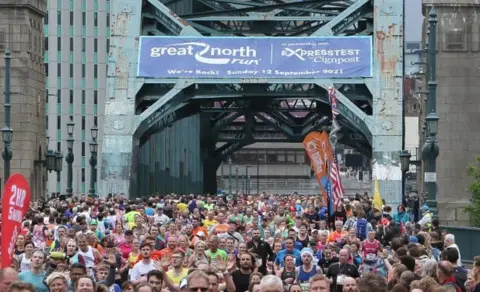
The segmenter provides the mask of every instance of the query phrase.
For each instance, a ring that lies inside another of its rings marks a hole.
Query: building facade
[[[460,226],[467,226],[471,223],[468,214],[464,212],[464,207],[470,203],[469,185],[471,181],[467,174],[467,166],[475,163],[475,159],[480,155],[480,135],[478,126],[480,122],[480,103],[478,98],[480,71],[480,18],[478,14],[480,10],[480,2],[468,0],[424,0],[425,29],[428,24],[428,11],[433,4],[438,12],[437,34],[438,44],[437,67],[437,113],[439,117],[438,132],[438,138],[440,153],[437,159],[437,200],[440,219],[442,224]]]
[[[12,145],[13,155],[11,162],[11,173],[21,173],[29,180],[33,198],[36,199],[45,193],[46,172],[43,164],[46,140],[45,135],[45,79],[43,57],[43,46],[42,37],[43,19],[46,9],[46,0],[1,0],[0,5],[0,89],[2,96],[2,106],[0,106],[0,123],[4,122],[4,109],[3,105],[5,70],[4,54],[7,49],[11,52],[10,88],[11,94],[11,127],[13,131],[13,141]],[[3,170],[3,163],[0,163],[0,177],[4,183]]]
[[[90,169],[89,160],[91,155],[89,145],[92,140],[90,129],[96,124],[99,129],[97,141],[101,146],[104,103],[106,92],[106,64],[109,50],[110,26],[110,0],[48,0],[48,13],[44,20],[45,52],[44,60],[46,68],[47,80],[46,86],[47,90],[47,134],[50,139],[49,147],[62,152],[66,157],[67,149],[67,123],[71,118],[75,124],[73,135],[74,140],[73,185],[73,194],[88,192],[90,180]],[[64,193],[67,186],[67,164],[64,160],[63,171],[58,175],[52,171],[48,178],[48,191]]]

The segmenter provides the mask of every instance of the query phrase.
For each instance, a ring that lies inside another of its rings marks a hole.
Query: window
[[[85,116],[82,116],[81,122],[81,126],[82,130],[85,130],[86,126],[86,123]]]
[[[44,37],[44,47],[45,51],[48,51],[48,37]]]
[[[45,98],[45,102],[48,103],[49,101],[49,91],[50,90],[46,89],[46,93],[44,94],[46,94]]]
[[[61,77],[61,63],[57,63],[57,77]]]
[[[69,46],[70,52],[73,52],[74,50],[74,39],[71,37],[70,36],[69,42]]]
[[[82,78],[85,78],[86,76],[86,64],[82,64]]]
[[[57,89],[57,103],[59,103],[60,105],[61,101],[61,89]]]
[[[5,49],[6,35],[6,28],[2,29],[0,29],[0,50],[4,50]]]
[[[45,73],[46,77],[50,76],[49,75],[49,64],[48,63],[44,63]]]
[[[85,142],[82,142],[81,145],[81,156],[85,156]]]
[[[287,154],[287,160],[286,158],[287,163],[295,163],[295,152],[289,151]]]
[[[96,63],[94,66],[94,78],[98,78],[98,66]]]
[[[86,50],[86,39],[84,38],[82,38],[82,52],[85,52]]]
[[[48,10],[44,17],[44,25],[48,25]]]
[[[70,73],[69,71],[70,78],[73,78],[74,76],[74,66],[71,62],[69,65],[69,69]]]
[[[57,37],[57,51],[61,51],[61,37]]]
[[[296,155],[296,163],[303,164],[305,164],[305,153],[303,152],[297,152]]]
[[[82,104],[85,104],[86,94],[85,90],[82,90]]]
[[[61,25],[61,11],[58,11],[57,14],[57,25]]]
[[[107,13],[106,16],[106,26],[109,27],[110,25],[110,13]]]
[[[110,39],[107,39],[106,42],[106,49],[107,55],[109,53],[110,45]]]
[[[457,29],[452,29],[446,32],[445,31],[444,37],[445,41],[444,42],[444,50],[447,51],[466,51],[467,47],[467,39],[465,31],[461,29],[455,28]]]
[[[82,168],[81,171],[81,182],[85,182],[85,168]]]
[[[98,126],[98,117],[96,116],[94,116],[94,125],[97,126]]]
[[[70,11],[70,16],[69,14],[70,22],[70,26],[73,26],[74,24],[74,12],[72,11]]]
[[[86,24],[86,12],[82,12],[82,25],[85,26]]]
[[[61,173],[59,172],[57,172],[57,182],[61,182]]]
[[[98,50],[98,40],[96,37],[94,40],[94,52],[97,52]]]
[[[69,92],[69,96],[70,104],[73,104],[74,97],[74,93],[73,89],[70,89]]]
[[[61,116],[57,116],[57,129],[60,130],[61,128]]]
[[[46,115],[46,121],[45,119],[46,126],[47,131],[48,129],[48,115]],[[48,145],[47,144],[47,146],[48,146]]]
[[[98,25],[98,14],[96,11],[94,14],[94,27],[97,27]]]
[[[97,105],[98,103],[98,91],[96,90],[94,90],[94,102],[93,100],[94,105]]]

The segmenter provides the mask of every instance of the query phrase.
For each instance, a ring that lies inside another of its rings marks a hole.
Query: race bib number
[[[366,258],[368,261],[372,261],[376,260],[376,255],[372,253],[368,254],[367,254]]]
[[[342,274],[340,275],[338,275],[337,278],[337,284],[339,285],[343,285],[344,281],[345,283],[346,275]]]

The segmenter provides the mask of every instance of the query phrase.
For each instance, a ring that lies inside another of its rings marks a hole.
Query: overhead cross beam
[[[190,36],[201,36],[201,34],[193,28],[192,28],[188,22],[179,17],[174,13],[167,7],[158,0],[146,0],[152,5],[153,15],[149,14],[143,14],[147,17],[152,17],[160,23],[175,35]]]
[[[353,2],[349,7],[339,14],[332,20],[312,34],[312,36],[331,36],[338,35],[350,27],[366,14],[372,11],[371,2],[373,0],[358,0]]]

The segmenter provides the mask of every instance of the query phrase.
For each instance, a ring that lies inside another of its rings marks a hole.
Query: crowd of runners
[[[440,230],[438,221],[433,218],[427,206],[421,208],[420,219],[416,224],[404,206],[385,206],[374,208],[368,196],[357,195],[338,203],[333,210],[329,210],[318,196],[274,196],[265,194],[254,195],[240,195],[232,197],[192,195],[187,196],[169,195],[130,200],[121,195],[109,196],[105,198],[73,197],[58,197],[45,202],[34,202],[27,213],[14,250],[14,264],[10,267],[3,267],[0,272],[0,292],[50,291],[55,292],[77,291],[84,292],[108,291],[143,292],[177,291],[298,292],[304,291],[361,292],[371,291],[414,292],[453,292],[480,291],[480,261],[475,262],[471,271],[462,266],[460,251],[453,235]]]

